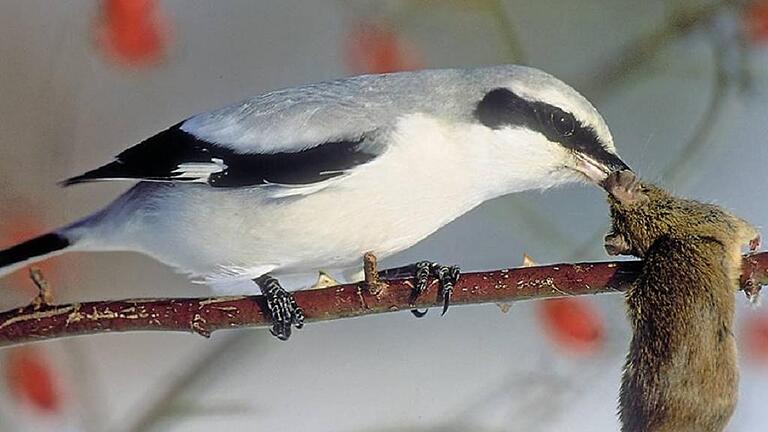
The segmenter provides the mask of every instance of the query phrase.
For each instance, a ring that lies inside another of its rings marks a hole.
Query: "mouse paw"
[[[627,255],[631,254],[632,249],[625,237],[621,235],[614,233],[610,233],[605,236],[604,241],[604,247],[607,253],[612,256],[619,255]]]

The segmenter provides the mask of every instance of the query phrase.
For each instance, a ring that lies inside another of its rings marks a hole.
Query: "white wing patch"
[[[209,162],[192,162],[179,164],[172,173],[175,179],[188,180],[194,182],[199,182],[203,183],[207,182],[211,174],[222,172],[227,169],[227,166],[222,159],[214,158]]]
[[[347,174],[316,183],[296,185],[292,185],[277,183],[266,183],[261,187],[268,191],[271,198],[282,198],[294,196],[303,196],[315,193],[328,187],[347,176]]]
[[[252,280],[279,267],[275,265],[265,265],[249,267],[232,264],[219,265],[211,272],[206,274],[192,275],[192,282],[208,285],[215,293],[222,295],[247,294],[255,294],[259,293],[259,288]]]
[[[179,164],[172,173],[175,180],[184,180],[197,183],[207,183],[211,174],[222,172],[228,168],[222,159],[212,157],[211,162],[191,162]],[[267,182],[260,186],[268,191],[271,198],[279,198],[308,195],[319,191],[327,187],[346,176],[347,175],[341,175],[324,181],[308,184],[299,184],[295,185],[278,183]],[[348,174],[348,171],[328,171],[321,174],[331,173]]]

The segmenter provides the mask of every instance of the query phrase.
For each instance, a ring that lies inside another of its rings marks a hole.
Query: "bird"
[[[70,251],[131,251],[143,253],[212,288],[236,281],[255,282],[266,298],[274,336],[285,341],[304,321],[303,311],[279,281],[281,277],[314,272],[320,269],[352,269],[366,251],[383,258],[404,250],[485,201],[516,192],[547,189],[567,183],[584,182],[599,186],[612,172],[630,169],[617,154],[611,133],[602,116],[586,98],[564,82],[541,70],[519,65],[498,65],[470,68],[434,69],[354,76],[267,92],[218,109],[189,117],[121,152],[110,163],[61,182],[63,186],[102,181],[131,181],[136,183],[104,208],[73,223],[0,251],[0,277],[35,262]],[[425,261],[415,264],[415,297],[424,290],[429,275],[439,279],[446,311],[451,290],[459,269]]]

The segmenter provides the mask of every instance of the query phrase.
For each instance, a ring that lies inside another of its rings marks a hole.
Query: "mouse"
[[[605,250],[612,255],[630,255],[643,259],[640,274],[625,293],[626,310],[633,333],[623,370],[619,397],[619,415],[622,432],[646,432],[723,431],[736,407],[738,388],[737,350],[734,335],[735,294],[738,290],[742,259],[742,247],[747,244],[752,252],[759,247],[760,235],[751,224],[716,205],[676,197],[659,187],[639,180],[631,171],[620,171],[609,176],[605,181],[611,215],[611,229],[605,238]]]

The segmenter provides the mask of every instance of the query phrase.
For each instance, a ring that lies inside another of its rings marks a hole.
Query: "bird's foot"
[[[298,305],[295,300],[293,295],[284,289],[275,278],[269,275],[264,275],[253,280],[261,289],[266,299],[267,308],[271,316],[272,324],[271,334],[279,339],[284,341],[290,338],[293,325],[298,329],[302,329],[304,322],[304,312]]]
[[[427,288],[430,276],[434,276],[440,285],[440,289],[439,294],[443,300],[443,308],[442,315],[445,315],[449,306],[453,288],[458,281],[460,276],[460,268],[457,266],[446,266],[436,263],[428,261],[422,261],[415,264],[406,266],[389,269],[378,272],[379,277],[385,279],[391,279],[414,278],[415,280],[413,291],[413,300],[417,299]],[[427,311],[419,311],[417,308],[410,311],[417,317],[422,317],[426,315]]]
[[[443,300],[443,307],[441,315],[445,315],[448,309],[454,286],[458,282],[460,275],[460,268],[457,266],[447,266],[432,262],[426,261],[422,261],[415,264],[415,269],[414,276],[415,282],[413,292],[414,300],[420,296],[428,287],[429,277],[432,276],[436,278],[439,284],[440,289],[438,294]],[[428,310],[420,311],[417,308],[410,311],[417,317],[422,317],[426,315]]]

